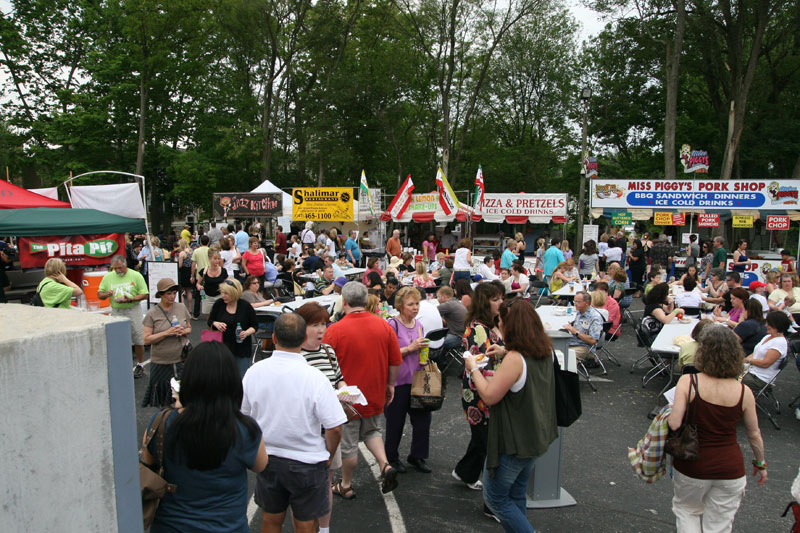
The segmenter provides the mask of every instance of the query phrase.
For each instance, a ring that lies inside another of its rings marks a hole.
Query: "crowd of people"
[[[680,379],[669,425],[676,429],[690,408],[701,429],[701,454],[723,443],[728,451],[703,465],[676,462],[674,509],[679,531],[693,530],[702,513],[704,528],[730,522],[744,491],[743,459],[735,438],[735,423],[744,419],[761,485],[768,478],[753,396],[772,381],[788,351],[787,335],[800,309],[800,281],[792,261],[785,262],[781,275],[741,287],[741,271],[748,266],[747,242],[739,241],[730,263],[721,238],[687,245],[685,271],[674,271],[677,252],[663,235],[605,235],[573,252],[567,240],[540,238],[530,250],[522,233],[505,240],[503,249],[476,261],[471,239],[425,234],[421,261],[405,251],[397,229],[385,243],[386,258],[365,257],[355,232],[344,235],[309,224],[287,238],[279,225],[272,258],[258,236],[240,226],[218,228],[212,223],[208,232],[193,238],[186,228],[170,253],[152,236],[149,244],[130,242],[126,254],[113,256],[97,297],[110,300],[112,314],[129,318],[137,362],[133,376],[141,378],[146,345],[150,351],[150,372],[142,406],[171,407],[166,423],[165,478],[186,490],[164,496],[151,531],[180,530],[187,524],[212,530],[246,530],[247,469],[258,474],[254,499],[262,512],[262,531],[280,531],[289,508],[295,531],[329,531],[334,497],[352,501],[358,493],[353,481],[361,442],[378,463],[382,493],[395,491],[408,468],[430,474],[430,436],[433,413],[409,407],[413,375],[422,369],[430,346],[429,332],[446,327],[442,351],[465,351],[460,398],[471,437],[450,475],[472,490],[483,491],[483,512],[508,531],[534,531],[525,513],[525,489],[535,461],[557,436],[552,346],[530,297],[534,280],[555,292],[566,283],[591,278],[592,285],[572,296],[576,319],[563,328],[571,334],[570,347],[588,368],[596,359],[593,348],[605,332],[619,335],[624,312],[639,292],[644,300],[644,317],[661,328],[695,309],[707,312],[681,350],[678,363],[693,374]],[[268,358],[252,364],[256,332],[265,327],[265,314],[259,311],[287,293],[297,297],[337,296],[331,307],[312,301],[268,319],[274,349]],[[48,307],[64,307],[83,291],[68,279],[63,261],[51,258],[37,292]],[[155,294],[158,300],[143,317],[139,303],[150,295],[143,275],[147,262],[172,258],[178,263],[178,280],[160,279]],[[201,315],[205,321],[204,341],[192,349],[188,338]],[[401,459],[400,448],[407,419],[411,425],[409,454]],[[345,277],[346,271],[363,266],[365,270],[354,282]],[[156,454],[152,441],[144,459],[151,464]]]

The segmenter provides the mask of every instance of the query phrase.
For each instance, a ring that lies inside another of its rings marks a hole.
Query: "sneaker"
[[[451,473],[451,476],[455,479],[459,481],[463,481],[460,477],[456,472],[454,469]]]
[[[799,407],[795,409],[795,418],[798,420],[800,420],[800,407]]]
[[[134,367],[133,371],[133,375],[135,379],[141,378],[144,374],[144,369],[143,365],[139,364],[138,364]]]
[[[477,482],[471,483],[466,483],[467,487],[473,490],[479,491],[482,490],[482,481],[480,480],[475,481]]]
[[[485,516],[494,520],[498,523],[500,523],[500,519],[487,507],[485,503],[484,502],[483,509],[483,513]]]

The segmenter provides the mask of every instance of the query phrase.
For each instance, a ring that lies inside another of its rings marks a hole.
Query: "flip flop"
[[[382,481],[381,487],[382,493],[386,494],[394,490],[398,486],[397,477],[398,473],[397,470],[387,463],[384,467],[382,471],[381,477]]]
[[[342,485],[342,479],[339,479],[332,487],[332,492],[337,495],[347,500],[351,500],[356,498],[356,494],[352,486],[345,489]]]

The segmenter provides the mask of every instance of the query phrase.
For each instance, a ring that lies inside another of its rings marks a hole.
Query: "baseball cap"
[[[341,287],[343,287],[348,281],[346,277],[342,276],[340,276],[334,281],[334,285]]]
[[[758,288],[765,287],[767,286],[767,284],[763,282],[757,280],[750,283],[748,288],[752,291]]]

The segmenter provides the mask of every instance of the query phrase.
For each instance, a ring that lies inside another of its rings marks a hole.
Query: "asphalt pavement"
[[[577,505],[564,508],[528,511],[528,517],[537,531],[630,532],[667,531],[675,529],[671,507],[672,487],[669,477],[650,485],[636,478],[627,459],[627,448],[635,446],[645,433],[651,421],[647,417],[665,380],[656,379],[644,389],[641,384],[642,370],[630,373],[631,364],[645,352],[637,346],[631,325],[623,325],[621,339],[609,345],[623,366],[607,365],[609,374],[596,382],[598,392],[593,392],[586,384],[582,384],[583,415],[565,433],[562,485],[577,501]],[[501,531],[500,525],[482,514],[482,492],[472,490],[451,477],[451,471],[464,452],[469,439],[469,428],[460,404],[460,380],[455,376],[448,376],[447,398],[442,409],[433,414],[429,463],[434,472],[426,475],[412,470],[399,476],[399,486],[388,501],[381,493],[379,484],[362,455],[353,484],[358,498],[348,501],[334,497],[331,531],[366,532]],[[776,419],[782,428],[777,431],[764,415],[758,417],[765,445],[769,480],[763,487],[757,486],[748,468],[748,488],[735,520],[734,531],[789,531],[792,520],[779,517],[791,498],[790,487],[798,471],[800,460],[792,457],[800,432],[800,426],[788,404],[800,391],[800,373],[791,361],[779,377],[776,393],[783,409]],[[148,372],[134,382],[137,410],[137,429],[140,438],[155,408],[139,408],[148,378]],[[741,424],[738,438],[747,464],[753,456]],[[260,532],[260,513],[251,501],[251,532]],[[401,459],[408,455],[411,427],[408,423],[401,447]],[[192,341],[198,343],[204,322],[194,321]],[[250,496],[254,487],[254,474],[249,473]],[[641,310],[643,305],[637,300],[632,309]],[[288,519],[283,531],[292,531]]]

